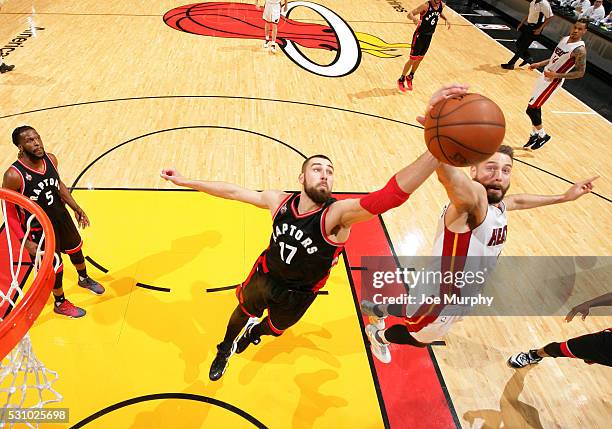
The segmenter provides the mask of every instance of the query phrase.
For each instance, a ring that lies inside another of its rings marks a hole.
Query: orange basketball
[[[436,104],[426,116],[424,134],[426,143],[429,150],[436,158],[445,163],[455,166],[467,166],[483,161],[495,153],[503,141],[505,132],[505,120],[502,110],[491,100],[479,94],[471,93],[457,98],[450,98]]]

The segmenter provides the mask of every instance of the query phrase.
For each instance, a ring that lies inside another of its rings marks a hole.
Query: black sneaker
[[[506,63],[502,64],[501,63],[501,67],[504,69],[509,70],[513,70],[514,68],[514,64]]]
[[[535,350],[530,350],[528,353],[522,352],[511,356],[507,361],[508,365],[513,368],[523,368],[529,365],[536,364],[540,362],[543,359],[537,355]]]
[[[1,64],[0,65],[0,73],[4,73],[12,71],[15,67],[14,65],[8,65],[4,63],[3,63]]]
[[[551,139],[551,136],[547,134],[546,134],[542,137],[538,137],[538,138],[535,143],[531,146],[531,149],[536,150],[540,148]]]
[[[219,345],[217,346],[218,352],[216,356],[211,365],[209,373],[209,377],[211,381],[215,381],[221,378],[226,370],[228,365],[228,361],[234,352],[236,347],[236,343],[234,342],[229,350],[225,350]]]
[[[528,148],[536,142],[539,136],[538,134],[532,134],[529,139],[527,143],[522,147],[524,148]]]
[[[236,342],[236,348],[235,352],[238,354],[242,353],[250,344],[258,345],[261,341],[260,337],[253,337],[251,334],[252,329],[259,323],[259,318],[255,317],[251,317],[248,321],[241,336],[240,336]]]

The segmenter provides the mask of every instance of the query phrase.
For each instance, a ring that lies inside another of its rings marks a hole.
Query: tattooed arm
[[[572,79],[576,79],[584,77],[586,66],[586,51],[585,47],[579,47],[572,52],[571,57],[574,58],[576,66],[574,70],[570,72],[566,73],[558,73],[547,71],[543,72],[547,78]]]

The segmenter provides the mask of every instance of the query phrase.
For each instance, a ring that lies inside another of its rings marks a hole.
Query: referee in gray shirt
[[[530,0],[529,13],[523,19],[517,28],[521,33],[516,42],[516,53],[509,62],[501,65],[502,68],[510,70],[513,69],[515,64],[519,58],[523,58],[523,62],[520,65],[521,67],[533,61],[529,53],[529,47],[534,40],[536,40],[544,28],[549,22],[553,15],[551,7],[548,0]]]

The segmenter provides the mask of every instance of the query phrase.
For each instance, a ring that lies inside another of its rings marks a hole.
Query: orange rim
[[[0,359],[4,358],[17,344],[30,328],[43,309],[51,292],[55,279],[55,273],[53,268],[55,244],[54,232],[50,220],[41,207],[21,194],[7,189],[0,189],[0,199],[24,208],[30,213],[34,215],[41,225],[45,235],[45,242],[44,249],[51,249],[52,251],[44,253],[40,267],[36,277],[24,296],[4,320],[0,321]]]

